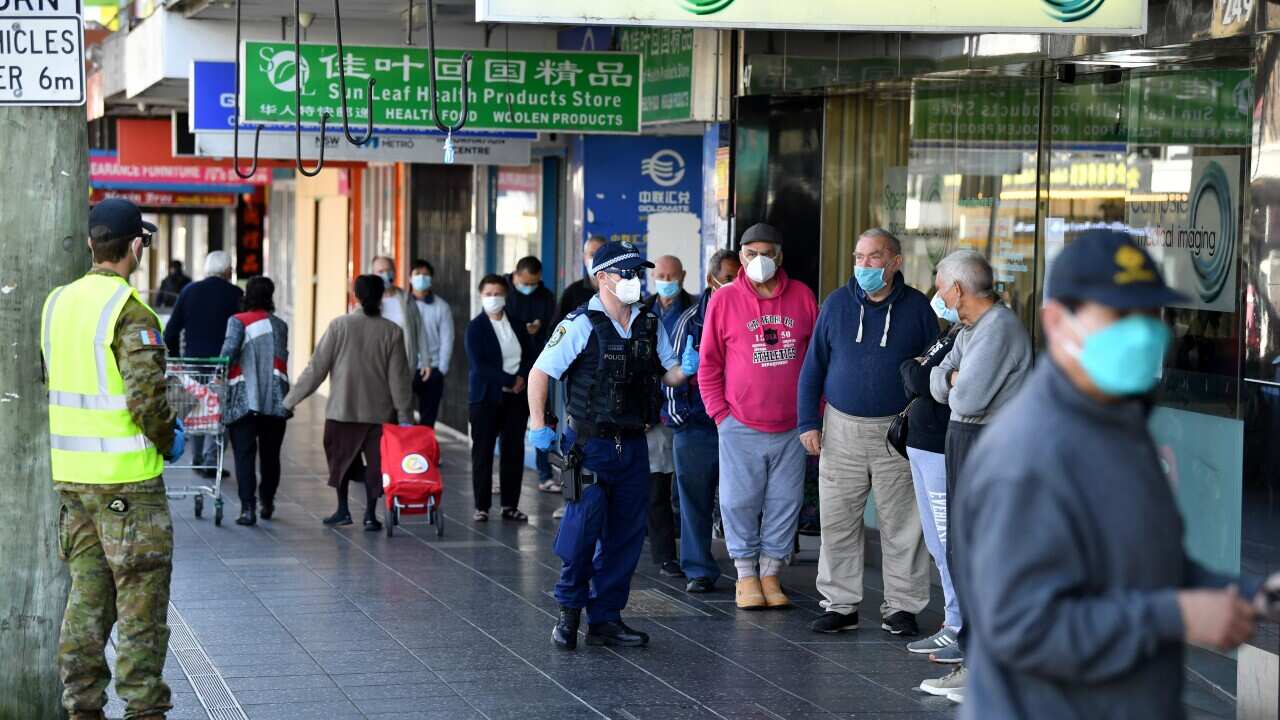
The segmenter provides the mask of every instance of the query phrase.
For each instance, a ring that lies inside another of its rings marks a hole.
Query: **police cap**
[[[1053,262],[1048,280],[1047,299],[1059,301],[1094,302],[1119,310],[1151,309],[1186,300],[1185,296],[1167,286],[1151,257],[1128,233],[1111,230],[1100,229],[1086,232],[1064,249]]]
[[[592,259],[591,274],[611,270],[618,271],[631,270],[642,267],[653,268],[654,264],[645,260],[639,251],[631,243],[623,242],[608,242],[597,250]]]

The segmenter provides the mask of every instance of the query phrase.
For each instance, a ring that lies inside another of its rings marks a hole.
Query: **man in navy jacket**
[[[819,497],[822,533],[817,584],[825,614],[810,625],[815,632],[832,633],[856,628],[863,591],[863,514],[869,493],[873,488],[882,539],[885,599],[880,611],[883,629],[894,636],[914,636],[919,632],[915,617],[929,601],[929,565],[908,461],[888,446],[885,435],[894,416],[906,409],[908,398],[898,369],[904,360],[922,356],[939,336],[939,324],[926,296],[906,284],[900,270],[903,263],[900,241],[887,231],[875,228],[861,234],[855,248],[855,273],[848,285],[835,291],[823,305],[800,376],[797,396],[800,439],[810,455],[820,455]],[[819,417],[819,405],[825,396],[826,412]]]
[[[220,250],[209,253],[205,262],[206,277],[185,287],[180,294],[164,331],[164,338],[170,357],[206,358],[219,356],[223,343],[229,319],[240,310],[243,291],[230,282],[233,269],[228,254]],[[193,460],[196,465],[217,465],[215,442],[206,442],[205,435],[194,435],[193,440]],[[217,472],[212,469],[197,470],[200,475],[211,478]]]

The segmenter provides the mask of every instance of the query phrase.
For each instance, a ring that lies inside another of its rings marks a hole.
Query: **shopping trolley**
[[[401,427],[393,424],[384,424],[380,444],[382,467],[382,477],[386,507],[385,529],[387,537],[392,537],[402,515],[427,514],[429,524],[435,524],[437,537],[443,537],[443,519],[440,509],[443,492],[443,481],[439,469],[440,450],[434,429],[424,426]]]
[[[214,444],[216,460],[213,464],[201,464],[203,459],[193,456],[191,464],[168,464],[167,468],[177,470],[210,470],[214,473],[210,483],[165,488],[169,498],[193,497],[195,518],[202,518],[205,496],[212,498],[214,506],[214,524],[220,527],[223,517],[223,504],[221,486],[225,443],[222,421],[222,408],[227,380],[228,358],[177,358],[168,360],[166,370],[166,397],[178,420],[183,423],[188,441],[195,436],[202,436]],[[206,443],[206,457],[210,453]]]

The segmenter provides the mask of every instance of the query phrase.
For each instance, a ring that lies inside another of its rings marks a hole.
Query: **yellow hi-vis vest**
[[[91,273],[68,285],[55,288],[46,299],[42,315],[41,339],[48,379],[51,461],[53,481],[94,484],[134,483],[161,476],[164,460],[129,414],[124,382],[112,351],[116,323],[128,299],[137,295],[123,278]]]

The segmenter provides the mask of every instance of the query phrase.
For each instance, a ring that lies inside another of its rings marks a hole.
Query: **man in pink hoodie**
[[[792,551],[803,493],[806,456],[797,434],[797,391],[799,375],[818,314],[814,293],[800,281],[790,281],[782,269],[782,235],[776,228],[762,223],[750,227],[742,238],[740,256],[743,268],[736,279],[711,297],[706,313],[698,378],[706,411],[719,427],[720,503],[728,550],[737,570],[736,603],[743,610],[790,605],[776,576]]]

